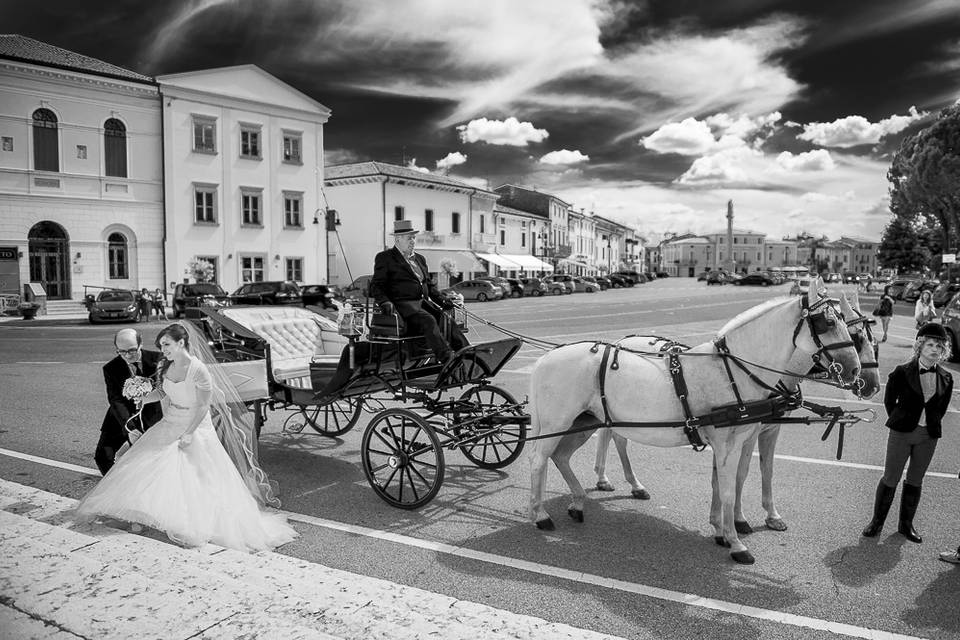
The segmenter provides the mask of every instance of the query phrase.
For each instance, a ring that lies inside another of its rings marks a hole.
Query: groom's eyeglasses
[[[134,356],[140,351],[141,347],[140,346],[130,349],[116,349],[116,352],[121,355]]]

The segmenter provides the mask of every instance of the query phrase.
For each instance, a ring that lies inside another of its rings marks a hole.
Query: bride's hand
[[[193,436],[192,434],[183,434],[179,439],[179,445],[180,449],[184,449],[189,446],[192,442]]]

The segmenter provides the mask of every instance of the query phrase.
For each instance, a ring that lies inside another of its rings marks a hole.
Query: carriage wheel
[[[316,431],[322,435],[330,437],[340,436],[354,427],[361,416],[363,400],[343,399],[326,404],[313,406],[302,406],[300,410],[306,422]]]
[[[459,447],[463,454],[478,467],[488,469],[500,469],[510,464],[519,457],[524,447],[526,436],[526,422],[518,421],[507,423],[498,423],[499,430],[473,442]],[[507,391],[492,385],[480,385],[467,390],[459,399],[470,402],[474,405],[469,413],[460,413],[461,418],[475,418],[479,416],[525,416],[520,406],[508,411],[501,411],[502,407],[516,405],[516,400]],[[495,424],[492,419],[481,419],[464,429],[455,428],[454,432],[462,435],[464,430],[475,428],[479,430],[487,430]]]
[[[369,483],[379,497],[392,506],[403,509],[416,509],[430,502],[438,492],[443,482],[445,464],[440,442],[433,429],[423,418],[409,410],[401,409],[387,409],[376,415],[367,426],[361,442],[361,454],[364,471]]]

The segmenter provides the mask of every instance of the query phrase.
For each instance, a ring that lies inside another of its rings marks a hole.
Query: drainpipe
[[[166,269],[167,245],[167,221],[166,182],[165,127],[165,100],[157,82],[158,93],[160,98],[161,106],[161,188],[162,224],[162,276],[163,292],[167,290],[168,282]],[[172,301],[173,291],[170,291],[171,301],[172,306]]]

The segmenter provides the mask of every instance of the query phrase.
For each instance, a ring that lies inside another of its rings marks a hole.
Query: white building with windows
[[[488,275],[502,275],[508,277],[524,277],[553,271],[553,267],[532,254],[537,235],[546,232],[548,225],[544,218],[536,214],[499,204],[493,207],[494,231],[492,242],[476,243],[474,249],[478,257],[488,264]]]
[[[326,167],[325,191],[331,208],[336,210],[339,223],[330,243],[331,258],[330,283],[347,285],[358,277],[372,274],[374,258],[377,253],[394,244],[392,233],[394,220],[407,219],[419,230],[416,251],[425,257],[430,272],[440,286],[487,271],[471,250],[473,236],[495,240],[497,236],[494,215],[495,194],[452,178],[381,162],[363,162]]]
[[[166,229],[165,270],[170,282],[189,281],[188,266],[197,259],[212,263],[216,280],[228,293],[247,281],[290,280],[307,284],[328,282],[327,239],[324,222],[323,178],[323,129],[331,110],[252,64],[156,77],[161,96],[164,138],[165,212]]]
[[[160,111],[157,86],[150,77],[16,34],[0,36],[0,294],[23,294],[26,282],[40,283],[50,300],[81,300],[86,286],[134,289],[163,287],[163,208]]]

